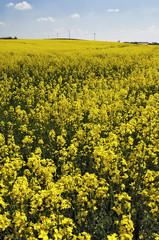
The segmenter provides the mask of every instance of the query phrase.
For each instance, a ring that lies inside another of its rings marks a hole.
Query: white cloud
[[[61,27],[62,28],[55,28],[54,31],[56,33],[64,33],[65,32],[65,28]]]
[[[32,6],[28,3],[25,1],[15,4],[15,9],[22,10],[27,10],[32,9]]]
[[[6,24],[4,22],[0,21],[0,26],[5,26]]]
[[[14,3],[10,2],[11,3],[6,4],[7,7],[14,7]]]
[[[107,12],[119,12],[121,10],[117,9],[108,9]]]
[[[140,29],[141,28],[127,29],[122,29],[111,31],[100,33],[99,39],[103,40],[104,39],[108,41],[114,41],[121,40],[121,42],[126,42],[124,41],[131,42],[159,42],[159,25],[153,25],[146,28]]]
[[[75,14],[70,15],[70,17],[76,19],[80,18],[80,15],[77,13],[73,13]]]
[[[155,33],[159,33],[159,26],[151,25],[153,26],[148,27],[147,30],[149,32]]]
[[[89,12],[88,13],[89,16],[94,16],[95,15],[95,11],[91,11]]]
[[[40,22],[55,22],[55,19],[51,17],[44,17],[46,18],[40,17],[42,18],[39,18],[35,21]]]

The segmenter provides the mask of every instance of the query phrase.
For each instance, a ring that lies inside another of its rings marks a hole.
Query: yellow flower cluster
[[[38,240],[131,240],[135,239],[152,240],[159,240],[159,117],[159,50],[157,46],[142,46],[124,43],[118,43],[63,40],[0,40],[0,239],[9,240]]]

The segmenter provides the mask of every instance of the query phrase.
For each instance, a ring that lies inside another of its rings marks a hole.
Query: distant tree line
[[[16,35],[15,37],[1,37],[0,39],[17,39]]]
[[[141,44],[154,45],[159,45],[159,43],[157,42],[151,42],[153,43],[145,42],[140,42],[134,41],[136,42],[123,42],[126,43],[137,44]]]
[[[159,45],[159,43],[157,42],[153,42],[148,44],[152,45]]]

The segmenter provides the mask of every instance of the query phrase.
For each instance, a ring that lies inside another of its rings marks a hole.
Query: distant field
[[[34,240],[38,239],[51,240],[140,240],[159,240],[159,47],[118,43],[75,40],[0,40],[0,200],[0,239]]]

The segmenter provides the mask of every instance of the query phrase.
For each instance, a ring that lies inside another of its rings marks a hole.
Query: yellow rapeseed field
[[[0,239],[9,240],[108,240],[159,240],[159,46],[146,46],[122,43],[70,40],[0,40]]]

